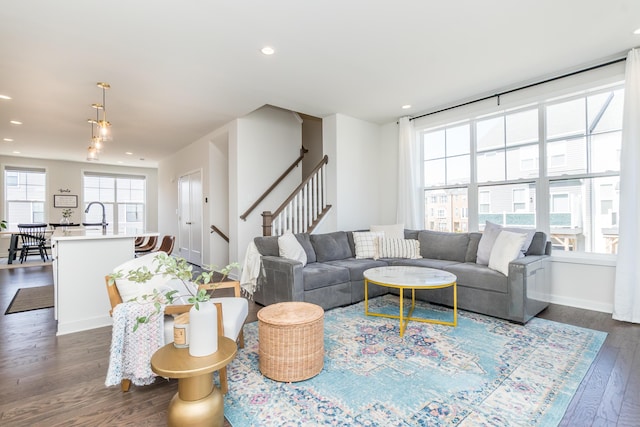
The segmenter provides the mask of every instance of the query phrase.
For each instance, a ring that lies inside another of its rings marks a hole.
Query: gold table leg
[[[222,394],[218,388],[213,385],[213,373],[206,374],[187,378],[180,378],[178,381],[178,391],[171,401],[168,408],[168,427],[175,427],[184,426],[195,427],[205,426],[212,427],[222,427],[224,424],[224,406]]]

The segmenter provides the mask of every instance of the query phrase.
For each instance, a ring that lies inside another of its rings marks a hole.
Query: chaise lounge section
[[[262,267],[254,297],[257,303],[265,305],[286,301],[302,301],[318,304],[326,310],[359,302],[364,300],[364,271],[370,268],[390,265],[431,267],[451,272],[457,276],[458,302],[459,308],[524,324],[548,305],[551,243],[547,241],[545,233],[530,231],[530,238],[522,249],[522,255],[508,263],[507,275],[479,262],[478,247],[483,251],[481,241],[483,233],[451,233],[426,230],[404,230],[404,239],[419,242],[420,257],[411,258],[397,257],[372,257],[362,258],[357,252],[353,233],[368,233],[364,231],[342,231],[320,234],[299,233],[294,235],[304,252],[303,261],[282,256],[277,236],[255,237],[254,242],[261,255]],[[425,301],[449,306],[453,304],[451,289],[416,290],[416,297]],[[369,288],[369,296],[374,297],[388,293],[390,289],[371,284]]]

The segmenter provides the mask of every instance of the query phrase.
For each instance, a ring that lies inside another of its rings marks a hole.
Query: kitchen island
[[[148,233],[132,235],[103,232],[102,228],[86,228],[62,230],[58,227],[51,237],[52,247],[54,286],[54,311],[57,322],[57,335],[61,335],[111,325],[112,321],[109,315],[110,305],[104,277],[119,265],[134,258],[134,237],[157,235],[157,233]]]

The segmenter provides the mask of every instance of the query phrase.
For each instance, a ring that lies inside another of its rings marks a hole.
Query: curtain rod
[[[445,108],[435,111],[410,118],[409,120],[413,120],[439,113],[461,107],[493,98],[498,98],[498,106],[499,102],[500,96],[518,91],[539,85],[555,81],[564,78],[572,76],[621,62],[626,61],[626,57],[615,59],[607,62],[571,72],[566,74],[561,75],[536,82],[519,87],[483,97]]]

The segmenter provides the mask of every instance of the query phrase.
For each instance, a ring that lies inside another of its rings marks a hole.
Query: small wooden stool
[[[323,367],[324,357],[324,311],[319,305],[303,302],[283,302],[264,307],[257,314],[259,322],[259,367],[263,375],[276,381],[287,382],[294,382],[308,379],[320,373]]]

